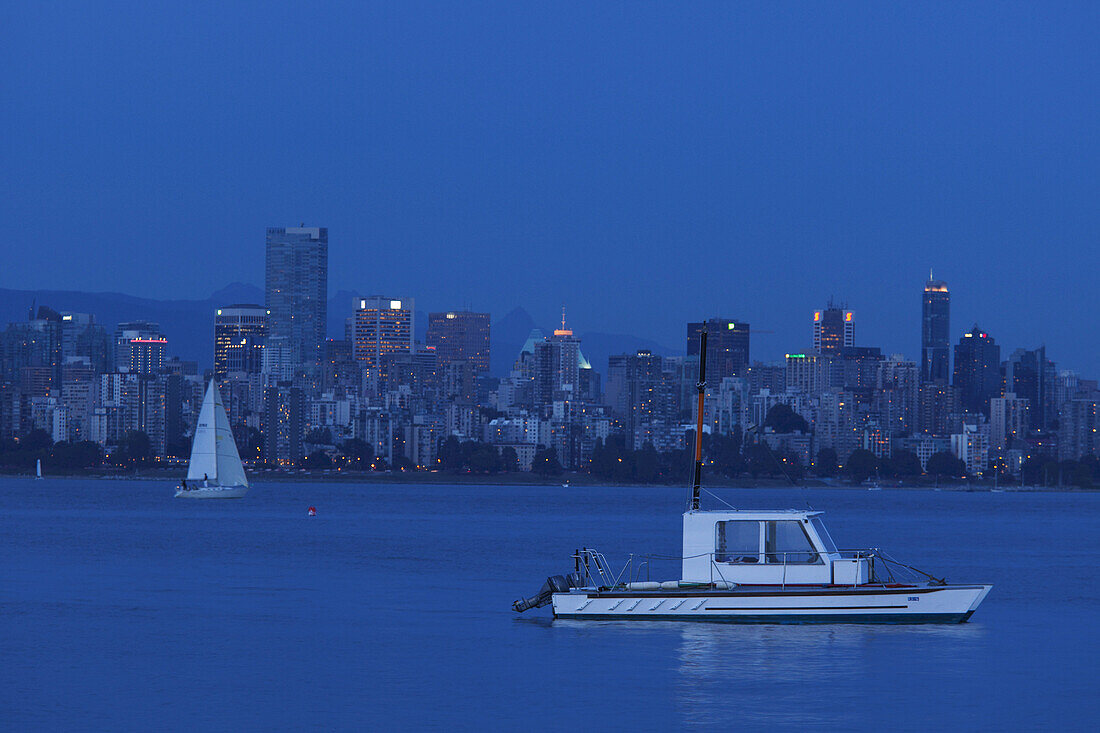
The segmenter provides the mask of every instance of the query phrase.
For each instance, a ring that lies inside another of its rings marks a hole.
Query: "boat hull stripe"
[[[621,620],[640,621],[644,620],[661,621],[689,621],[709,623],[782,624],[854,623],[859,624],[915,624],[928,623],[951,624],[966,622],[974,612],[970,611],[965,613],[919,614],[904,613],[858,614],[777,614],[769,615],[757,614],[727,615],[669,614],[556,614],[557,618],[565,620],[617,621]]]
[[[788,610],[797,611],[816,610],[797,607],[787,607],[710,607],[701,609],[707,611],[782,611]],[[843,610],[897,609],[907,609],[908,605],[878,605],[874,606],[832,606],[821,608],[822,611]]]

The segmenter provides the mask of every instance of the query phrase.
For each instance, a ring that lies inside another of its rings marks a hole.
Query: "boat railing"
[[[800,567],[828,562],[828,556],[867,561],[866,585],[910,584],[924,582],[943,586],[946,581],[893,558],[879,548],[843,549],[824,555],[816,552],[798,551],[778,551],[761,553],[713,552],[686,556],[655,554],[630,554],[626,562],[618,572],[614,572],[603,553],[591,548],[581,548],[574,553],[575,569],[578,583],[586,587],[609,588],[623,587],[632,582],[653,582],[654,568],[662,565],[679,564],[686,560],[704,558],[708,559],[710,583],[736,584],[722,572],[732,564],[782,566],[780,585],[786,587],[788,565]],[[680,568],[676,567],[669,572],[658,575],[658,579],[669,579],[679,575]]]

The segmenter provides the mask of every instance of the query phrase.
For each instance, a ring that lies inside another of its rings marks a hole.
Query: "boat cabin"
[[[797,510],[765,511],[738,510],[718,511],[690,510],[683,515],[683,542],[682,581],[708,583],[722,580],[742,585],[763,585],[820,584],[857,585],[868,581],[867,559],[842,557],[821,520],[822,512]]]

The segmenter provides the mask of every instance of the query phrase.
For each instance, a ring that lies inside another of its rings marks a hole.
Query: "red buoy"
[[[308,509],[308,516],[316,516],[316,511],[315,507],[311,506]]]

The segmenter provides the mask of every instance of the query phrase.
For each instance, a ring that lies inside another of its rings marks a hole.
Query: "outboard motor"
[[[566,577],[561,575],[556,575],[548,577],[537,594],[528,598],[514,601],[513,608],[516,612],[523,612],[529,609],[542,607],[550,603],[554,593],[566,593],[572,587]]]

